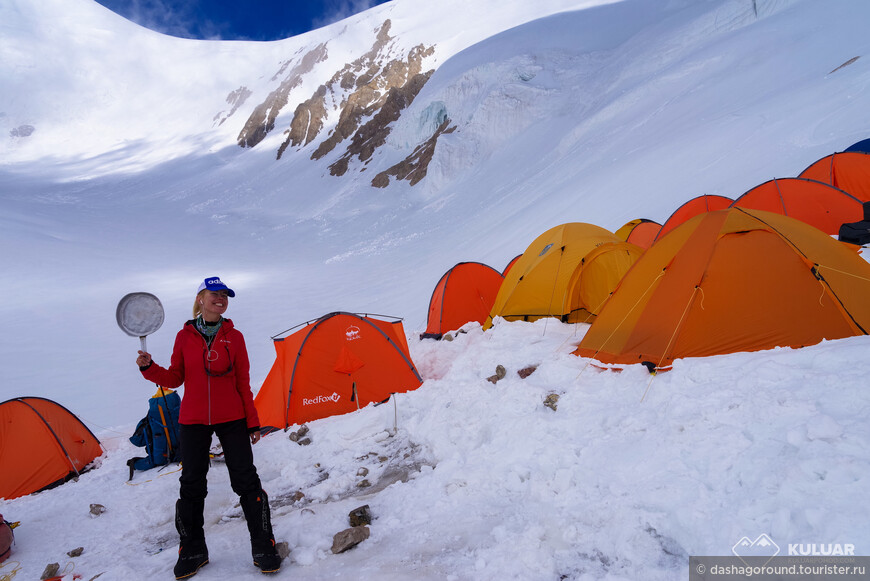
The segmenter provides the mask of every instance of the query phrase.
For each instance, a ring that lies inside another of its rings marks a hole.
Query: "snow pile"
[[[868,337],[846,339],[797,350],[787,349],[676,361],[672,371],[652,377],[638,364],[618,373],[600,371],[570,353],[586,327],[543,320],[533,323],[500,323],[486,333],[471,324],[452,341],[411,340],[412,355],[425,381],[420,388],[381,405],[308,424],[311,445],[300,446],[278,431],[255,445],[256,463],[271,501],[276,540],[287,542],[291,552],[278,578],[331,579],[335,578],[463,580],[630,579],[670,580],[685,577],[689,555],[729,554],[737,540],[766,533],[777,543],[852,543],[860,555],[870,547],[870,508],[857,500],[870,484],[870,394],[866,391]],[[103,571],[106,579],[166,578],[175,562],[177,539],[172,520],[178,467],[138,473],[128,485],[125,460],[138,452],[119,435],[104,442],[109,449],[98,468],[56,489],[4,503],[4,516],[22,521],[13,555],[27,579],[51,562],[72,563],[85,579]],[[215,462],[209,476],[205,529],[212,559],[197,579],[260,579],[249,559],[245,522],[222,463]],[[333,535],[349,526],[348,513],[367,504],[373,515],[370,538],[345,554],[331,554]],[[499,364],[506,368],[506,377],[494,384],[486,380]],[[89,504],[102,503],[108,510],[97,518],[89,515]],[[83,556],[69,559],[64,553],[82,545]],[[552,393],[559,396],[554,409],[543,404]],[[516,371],[535,366],[524,380]]]

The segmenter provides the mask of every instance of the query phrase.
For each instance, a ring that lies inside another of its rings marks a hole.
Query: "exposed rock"
[[[501,365],[496,366],[496,373],[493,375],[488,377],[487,380],[494,384],[506,376],[506,369]]]
[[[106,507],[100,504],[90,504],[89,510],[92,516],[98,516],[102,514],[106,511]]]
[[[279,148],[277,158],[280,159],[287,146],[291,144],[295,146],[308,144],[317,136],[323,127],[323,123],[326,113],[325,97],[327,90],[326,85],[321,85],[310,99],[298,105],[294,114],[289,131],[288,136]]]
[[[388,186],[392,176],[400,180],[408,180],[411,186],[416,185],[426,176],[429,164],[433,157],[438,138],[443,134],[449,134],[456,130],[456,126],[449,127],[450,122],[449,117],[441,123],[435,132],[429,139],[419,146],[403,161],[376,175],[371,183],[373,187],[384,188]]]
[[[860,55],[852,58],[842,64],[828,73],[828,74],[832,74],[843,68],[852,64],[857,61],[860,57]]]
[[[331,549],[334,554],[339,554],[348,550],[354,547],[371,536],[369,527],[364,525],[346,529],[338,533],[334,537],[333,544]]]
[[[60,568],[59,563],[51,563],[46,566],[40,578],[43,581],[44,581],[53,577],[57,577]]]
[[[430,77],[433,71],[427,73],[414,75],[405,85],[399,88],[391,88],[385,101],[378,112],[354,134],[345,154],[337,161],[329,166],[331,175],[343,175],[347,170],[349,161],[356,155],[360,161],[366,162],[371,158],[375,150],[385,143],[390,131],[389,125],[399,118],[402,110],[409,106]]]
[[[545,398],[544,402],[544,406],[545,406],[555,411],[557,410],[557,404],[559,399],[559,395],[555,393],[551,393]]]
[[[66,553],[70,557],[79,557],[83,553],[84,549],[83,547],[79,547],[77,548],[72,550]]]
[[[320,143],[312,154],[311,159],[319,159],[330,153],[343,141],[354,138],[342,158],[330,166],[331,175],[343,175],[347,170],[350,159],[356,155],[363,161],[370,159],[374,150],[382,144],[389,132],[386,128],[413,99],[434,71],[421,75],[423,59],[434,53],[434,47],[415,46],[405,56],[397,58],[391,55],[390,19],[385,21],[376,32],[375,41],[367,52],[335,73],[330,81],[320,86],[312,97],[297,107],[287,137],[278,150],[279,159],[288,146],[300,147],[311,143],[324,127],[328,101],[336,102],[341,101],[338,121],[330,134]],[[373,116],[377,117],[361,127],[364,120]]]
[[[290,553],[289,544],[286,542],[278,542],[276,545],[276,550],[281,558],[282,560],[287,558]]]
[[[518,375],[523,379],[527,378],[530,375],[537,369],[537,365],[533,365],[524,368],[517,371]]]
[[[311,439],[303,437],[309,433],[309,429],[307,425],[303,424],[299,429],[295,431],[290,433],[289,438],[292,441],[296,442],[300,445],[307,445],[311,443]]]
[[[224,121],[231,116],[245,103],[247,99],[252,93],[247,87],[243,86],[227,94],[226,101],[232,108],[225,116],[222,112],[217,114],[214,119],[220,119],[218,125],[222,125]]]
[[[257,106],[251,114],[237,139],[240,147],[254,147],[264,139],[268,133],[274,129],[275,120],[283,107],[287,104],[290,91],[301,84],[303,75],[311,71],[317,63],[327,59],[326,44],[322,43],[304,55],[277,88],[268,95],[265,101]]]
[[[369,473],[369,469],[365,467],[361,467],[357,472],[357,476],[366,477]]]
[[[365,505],[353,510],[349,514],[349,520],[351,527],[354,527],[371,524],[372,520],[372,514],[369,505]]]

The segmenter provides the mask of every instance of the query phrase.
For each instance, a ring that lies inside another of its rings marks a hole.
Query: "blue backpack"
[[[171,462],[180,461],[179,432],[178,422],[181,400],[178,394],[172,390],[159,387],[157,393],[149,399],[149,410],[147,415],[139,421],[133,435],[129,438],[130,442],[139,447],[145,447],[146,457],[133,457],[126,462],[131,472],[128,479],[132,479],[134,470],[147,470],[157,466],[163,466]]]

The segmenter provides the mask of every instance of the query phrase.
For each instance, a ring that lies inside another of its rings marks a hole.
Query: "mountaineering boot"
[[[204,537],[203,526],[203,516],[204,502],[195,502],[179,499],[176,504],[175,524],[180,537],[179,556],[174,571],[176,579],[184,579],[195,575],[200,568],[208,563],[208,551]]]
[[[277,572],[280,568],[282,559],[277,552],[271,524],[270,511],[268,503],[268,498],[265,491],[257,493],[243,495],[240,499],[247,523],[251,538],[252,555],[254,564],[264,573],[270,573]]]

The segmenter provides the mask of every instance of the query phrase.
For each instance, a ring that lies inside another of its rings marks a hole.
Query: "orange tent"
[[[370,403],[384,401],[393,393],[414,390],[423,383],[411,359],[401,320],[385,321],[372,316],[343,312],[332,312],[314,321],[306,322],[303,327],[284,338],[273,337],[277,357],[254,401],[263,428],[284,429],[292,425],[353,411]]]
[[[614,234],[620,239],[635,245],[643,249],[647,249],[654,241],[662,226],[656,222],[648,219],[636,219],[627,223],[618,229]]]
[[[843,191],[818,181],[801,178],[772,179],[753,188],[735,200],[732,206],[773,212],[791,217],[812,225],[830,235],[837,235],[841,225],[861,220],[863,213],[863,205],[859,200]]]
[[[83,472],[86,466],[103,453],[100,442],[88,428],[66,408],[48,399],[37,397],[22,397],[0,402],[0,498],[12,499],[59,485]]]
[[[664,237],[667,233],[696,215],[707,212],[723,209],[729,207],[734,200],[725,196],[704,194],[691,199],[675,210],[671,216],[665,222],[660,229],[655,238],[656,242]]]
[[[845,191],[863,202],[870,201],[870,154],[856,151],[847,151],[826,156],[815,162],[803,171],[798,177],[816,180]]]
[[[476,262],[463,262],[454,266],[443,275],[434,289],[429,305],[427,328],[420,338],[433,338],[440,339],[444,333],[458,329],[468,322],[484,323],[492,307],[504,277],[496,270],[484,264]]]
[[[578,346],[575,354],[614,364],[647,363],[660,368],[669,365],[674,359],[767,349],[779,346],[799,347],[830,339],[866,334],[870,328],[870,265],[846,246],[813,227],[787,216],[737,207],[697,215],[648,249],[627,273]]]

